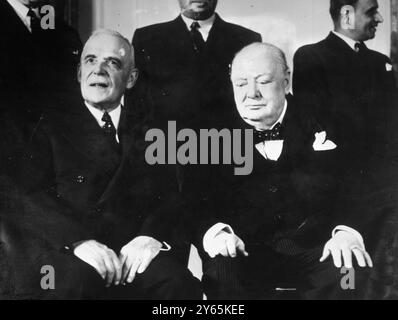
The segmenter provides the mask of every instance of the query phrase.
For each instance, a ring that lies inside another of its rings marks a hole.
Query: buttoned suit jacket
[[[217,181],[213,181],[214,188],[207,202],[208,208],[203,210],[209,212],[212,218],[202,223],[198,245],[202,247],[201,242],[205,233],[214,223],[221,222],[229,224],[237,235],[247,244],[263,245],[272,247],[272,243],[281,239],[290,239],[304,248],[309,248],[323,244],[329,239],[334,226],[346,221],[347,217],[336,215],[336,200],[340,191],[339,180],[333,165],[337,150],[315,151],[313,147],[316,132],[321,131],[316,121],[309,117],[304,115],[291,96],[288,96],[288,107],[283,123],[283,134],[284,138],[282,154],[277,161],[266,160],[254,146],[253,155],[253,170],[251,174],[244,176],[235,176],[232,169],[226,166],[219,170]],[[250,128],[245,123],[242,128]]]
[[[78,108],[63,112],[45,112],[26,138],[27,148],[20,158],[16,177],[2,176],[2,197],[3,201],[1,242],[2,260],[8,263],[8,268],[3,268],[1,285],[3,296],[14,298],[43,298],[47,292],[40,289],[41,267],[47,265],[53,266],[59,275],[56,282],[55,298],[69,297],[69,292],[76,292],[76,283],[70,280],[74,275],[76,263],[71,263],[70,253],[62,248],[82,241],[94,239],[118,252],[125,245],[138,235],[148,236],[173,244],[173,232],[178,233],[177,228],[178,222],[172,218],[182,213],[179,206],[178,196],[171,191],[175,187],[174,180],[168,177],[169,171],[163,167],[151,167],[146,164],[142,128],[130,111],[123,107],[118,133],[122,150],[117,151],[104,135],[103,131],[82,102]]]
[[[231,109],[234,108],[232,89],[229,77],[229,67],[235,54],[245,46],[251,43],[261,41],[261,35],[238,25],[225,22],[217,14],[204,49],[200,55],[195,52],[190,34],[186,25],[181,16],[172,21],[153,25],[135,30],[132,42],[134,46],[136,55],[136,63],[140,73],[134,96],[145,101],[144,105],[154,126],[163,128],[169,120],[175,120],[180,128],[194,128],[229,127],[234,119]]]

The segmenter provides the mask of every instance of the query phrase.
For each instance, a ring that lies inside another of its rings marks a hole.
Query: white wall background
[[[224,20],[243,25],[262,34],[263,40],[277,45],[285,51],[290,61],[295,50],[302,45],[319,41],[325,37],[332,28],[332,23],[328,12],[329,6],[329,0],[219,0],[217,11]],[[86,21],[91,18],[91,25],[81,32],[84,40],[92,30],[101,27],[116,29],[131,40],[135,28],[173,19],[179,14],[178,0],[84,0],[85,6],[82,10],[80,20]],[[390,0],[379,0],[380,11],[385,20],[383,24],[379,26],[376,39],[367,43],[369,47],[389,55],[390,51],[391,25]],[[87,9],[87,1],[92,3],[91,7]]]

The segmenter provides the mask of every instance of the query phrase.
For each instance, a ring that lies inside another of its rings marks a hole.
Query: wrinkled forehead
[[[259,52],[254,51],[250,52],[244,53],[236,57],[233,63],[231,70],[231,79],[242,78],[248,78],[253,77],[255,78],[262,75],[274,76],[277,70],[277,64],[275,60],[272,55],[266,52]]]
[[[117,57],[123,61],[127,61],[129,58],[130,53],[131,55],[130,49],[124,42],[123,40],[115,36],[106,34],[101,34],[92,37],[88,40],[84,47],[82,54],[82,59],[89,55],[94,55],[98,57],[106,57],[108,56],[113,57]]]

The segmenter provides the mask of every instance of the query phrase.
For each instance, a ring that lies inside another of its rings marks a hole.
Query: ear
[[[340,20],[341,28],[344,30],[351,30],[355,29],[355,10],[353,6],[349,5],[346,5],[342,7],[340,13]]]
[[[77,79],[80,84],[81,81],[81,65],[79,62],[77,69]]]
[[[138,69],[134,68],[133,68],[130,72],[127,83],[126,88],[129,89],[133,88],[138,78],[139,73]]]
[[[289,68],[288,68],[285,73],[284,83],[285,85],[285,91],[286,95],[290,93],[290,86],[291,72]]]

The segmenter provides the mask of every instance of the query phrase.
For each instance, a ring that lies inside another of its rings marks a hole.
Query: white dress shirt
[[[30,32],[32,32],[31,27],[31,18],[28,16],[29,8],[17,0],[7,0],[19,17],[29,31]],[[32,12],[33,10],[38,18],[39,18],[39,13],[38,8],[32,8]]]
[[[191,26],[193,22],[198,22],[200,26],[198,30],[201,34],[205,42],[207,41],[210,32],[215,20],[215,15],[214,13],[211,17],[205,20],[193,20],[183,15],[181,15],[182,18],[185,23],[186,24],[189,31],[191,30]]]
[[[332,31],[335,35],[341,39],[353,50],[357,52],[357,50],[355,46],[358,43],[358,44],[360,43],[356,41],[342,34],[335,31]]]
[[[256,148],[265,159],[273,161],[277,161],[282,153],[284,140],[272,140],[270,141],[265,141],[255,145]],[[271,130],[279,123],[283,124],[282,123],[282,122],[285,116],[287,109],[287,101],[285,101],[284,109],[283,110],[279,118],[275,123],[270,129]]]
[[[118,129],[120,120],[121,112],[121,103],[117,108],[109,112],[108,112],[111,118],[113,124],[116,130],[116,140],[119,144]],[[101,120],[103,116],[105,112],[105,111],[97,109],[97,108],[90,106],[86,101],[85,104],[86,106],[90,112],[94,117],[101,128],[105,125],[105,122]]]

